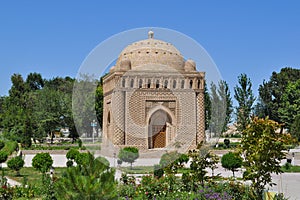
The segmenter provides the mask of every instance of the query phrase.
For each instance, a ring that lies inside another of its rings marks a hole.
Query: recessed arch
[[[147,118],[148,131],[147,136],[148,140],[148,147],[149,149],[158,148],[164,148],[166,147],[168,143],[168,139],[170,136],[168,135],[169,129],[168,127],[175,122],[175,116],[167,107],[160,105],[153,107],[148,113]]]

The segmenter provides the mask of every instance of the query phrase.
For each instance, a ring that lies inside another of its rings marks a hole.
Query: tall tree
[[[255,100],[252,89],[252,84],[250,78],[248,78],[246,74],[242,74],[238,77],[238,81],[239,85],[237,85],[234,89],[234,93],[235,91],[234,98],[238,101],[238,106],[234,109],[236,109],[237,121],[237,128],[240,132],[241,131],[245,130],[247,125],[250,123],[250,116],[253,109],[253,105]]]
[[[290,129],[295,120],[296,116],[300,115],[300,79],[295,82],[289,82],[285,89],[285,90],[281,97],[281,101],[279,105],[278,111],[280,120],[285,123],[285,128],[286,128]]]
[[[211,118],[211,102],[209,93],[207,87],[206,81],[205,80],[204,95],[204,99],[205,115],[205,129],[206,131],[209,127],[210,122]]]
[[[224,105],[225,105],[218,94],[217,90],[217,86],[213,83],[211,83],[210,92],[210,100],[212,109],[211,110],[211,118],[209,126],[211,131],[216,135],[219,136],[221,133],[223,127],[225,115],[225,110]]]
[[[224,123],[222,129],[222,133],[226,132],[228,128],[227,126],[231,121],[231,117],[233,110],[233,108],[231,96],[230,92],[229,87],[226,81],[222,80],[219,82],[219,86],[218,93],[221,99],[222,104],[225,106],[225,116]]]
[[[289,82],[294,82],[300,79],[300,69],[295,69],[287,67],[286,68],[282,68],[279,73],[275,72],[273,72],[269,80],[270,81],[264,81],[262,85],[259,86],[259,95],[261,99],[261,105],[258,106],[262,107],[263,106],[262,114],[265,116],[269,116],[269,118],[278,122],[283,123],[282,119],[280,118],[280,114],[278,113],[279,109],[281,106],[281,100],[284,92]]]
[[[44,81],[41,75],[42,74],[36,73],[31,73],[27,76],[26,83],[29,89],[30,90],[32,91],[42,89],[44,86]]]

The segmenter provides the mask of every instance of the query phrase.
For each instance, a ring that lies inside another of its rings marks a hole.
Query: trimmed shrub
[[[1,150],[0,153],[0,164],[4,163],[6,161],[8,157],[8,153],[5,151]]]
[[[39,171],[43,173],[45,173],[49,170],[53,163],[53,161],[49,153],[39,153],[35,155],[32,161],[32,166]]]
[[[19,175],[19,170],[23,167],[25,163],[23,159],[19,156],[17,156],[12,158],[7,162],[7,166],[11,169],[15,171],[16,171],[18,177],[20,174]]]
[[[164,172],[164,170],[163,170],[161,165],[154,165],[154,177],[159,178],[161,178],[163,176]]]

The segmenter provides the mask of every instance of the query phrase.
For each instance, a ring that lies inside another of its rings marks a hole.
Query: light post
[[[96,129],[97,123],[94,119],[91,123],[91,125],[93,129],[92,134],[92,138],[94,144],[94,136],[96,132]]]

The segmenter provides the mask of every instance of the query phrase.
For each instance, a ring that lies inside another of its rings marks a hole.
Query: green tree
[[[210,96],[208,92],[206,81],[205,80],[204,95],[204,99],[205,115],[205,129],[206,131],[209,127],[209,126],[211,119],[211,103]]]
[[[92,128],[90,125],[93,120],[97,119],[97,114],[101,114],[102,111],[100,111],[101,107],[101,103],[97,103],[96,100],[101,99],[101,87],[98,80],[93,76],[86,74],[81,74],[79,78],[74,82],[74,86],[72,98],[72,108],[74,119],[79,135],[86,133],[88,137],[92,137]],[[99,86],[99,89],[96,87]],[[97,109],[96,111],[95,113],[95,109]]]
[[[296,116],[300,115],[300,79],[294,82],[289,82],[285,89],[285,90],[281,97],[281,102],[280,102],[278,111],[280,118],[281,121],[284,122],[285,128],[286,128],[290,129],[295,120]]]
[[[211,114],[210,127],[211,131],[218,135],[222,134],[223,132],[227,131],[227,127],[228,123],[230,123],[231,119],[232,107],[232,102],[228,85],[225,81],[220,81],[217,86],[213,83],[211,83],[211,85],[210,92],[211,90],[210,99],[212,109],[211,110]]]
[[[132,164],[139,156],[139,150],[135,147],[125,147],[122,149],[120,149],[118,156],[118,158],[124,162],[130,163],[131,167],[132,170]]]
[[[242,159],[239,155],[232,152],[227,152],[229,153],[224,154],[222,157],[221,161],[222,167],[229,170],[233,172],[233,177],[235,176],[234,173],[237,169],[241,167],[242,165],[243,160]]]
[[[97,118],[100,123],[102,123],[103,119],[103,92],[102,77],[101,77],[100,81],[98,83],[96,90],[95,99],[96,97],[95,103],[95,107]],[[99,125],[102,126],[102,124]]]
[[[280,114],[278,113],[280,106],[281,108],[282,100],[281,96],[282,97],[288,84],[291,82],[295,82],[300,79],[300,69],[295,69],[288,67],[284,68],[282,68],[279,73],[275,72],[273,72],[269,80],[268,81],[264,81],[259,87],[259,95],[261,99],[261,101],[259,107],[261,107],[262,108],[260,113],[264,115],[260,115],[264,117],[270,116],[268,118],[277,122],[284,123],[280,117]]]
[[[36,73],[29,73],[26,79],[27,88],[28,86],[29,90],[33,91],[41,89],[44,87],[44,80],[41,75],[42,74]]]
[[[222,129],[222,133],[226,132],[228,130],[228,126],[227,126],[231,121],[231,117],[233,110],[232,100],[228,84],[226,81],[223,80],[219,82],[219,88],[218,92],[222,102],[226,104],[225,107],[225,116],[224,123]]]
[[[66,157],[67,159],[71,160],[75,160],[76,158],[80,153],[79,151],[73,148],[72,148],[67,152]]]
[[[262,193],[264,189],[266,184],[274,185],[272,182],[271,174],[274,173],[278,174],[282,172],[280,164],[281,160],[285,158],[285,153],[282,151],[285,150],[285,145],[289,144],[292,140],[290,135],[281,133],[277,131],[281,126],[276,122],[267,118],[265,119],[260,119],[256,117],[251,121],[248,127],[244,130],[242,135],[241,144],[239,148],[239,152],[242,157],[244,157],[244,161],[243,165],[246,170],[243,175],[244,180],[252,180],[252,186],[255,190],[258,199],[262,199]]]
[[[95,199],[104,200],[115,199],[117,198],[116,189],[116,183],[114,179],[114,175],[115,171],[106,165],[99,159],[95,158],[91,153],[87,153],[87,161],[83,165],[74,167],[68,168],[61,178],[59,178],[55,185],[56,190],[57,194],[56,195],[57,199],[67,199],[74,200],[81,199],[86,200]]]
[[[43,173],[46,173],[51,167],[53,163],[53,161],[49,153],[39,153],[37,154],[36,154],[32,160],[32,166],[37,170]]]
[[[255,100],[252,89],[252,84],[250,78],[248,78],[246,74],[242,74],[238,77],[238,81],[239,85],[237,85],[234,89],[234,93],[235,91],[234,97],[237,101],[238,102],[238,106],[236,107],[237,123],[237,128],[240,132],[241,131],[245,130],[247,126],[250,122],[250,116],[253,109],[253,104]]]
[[[292,125],[291,126],[290,132],[293,137],[297,138],[298,141],[300,141],[300,115],[297,115],[295,118],[295,119]]]
[[[20,174],[19,172],[22,167],[23,169],[23,167],[25,163],[23,159],[21,158],[23,157],[17,156],[12,158],[7,162],[7,166],[11,169],[16,171],[17,176],[21,175]]]

